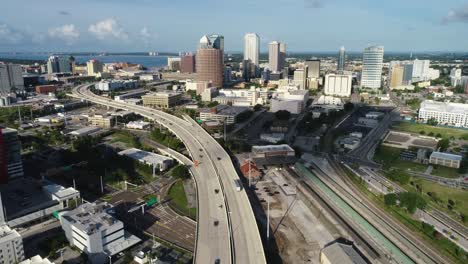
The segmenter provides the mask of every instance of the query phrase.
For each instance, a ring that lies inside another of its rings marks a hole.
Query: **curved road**
[[[199,164],[196,168],[192,169],[197,187],[198,206],[197,237],[195,256],[195,263],[213,263],[218,259],[223,263],[265,263],[265,257],[259,233],[251,206],[244,190],[239,192],[235,191],[234,179],[239,179],[236,171],[229,156],[217,142],[191,118],[186,117],[185,120],[155,109],[114,101],[110,99],[98,96],[89,91],[89,84],[75,87],[71,96],[109,107],[131,111],[162,124],[183,141],[192,158],[198,160]],[[215,189],[221,190],[215,194]]]

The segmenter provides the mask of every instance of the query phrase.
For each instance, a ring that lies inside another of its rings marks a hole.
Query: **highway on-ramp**
[[[265,257],[258,229],[250,203],[244,190],[236,191],[234,181],[239,178],[230,158],[224,149],[194,121],[187,117],[185,120],[156,109],[114,101],[110,99],[93,94],[89,89],[90,85],[82,85],[74,88],[70,96],[105,106],[134,112],[163,125],[183,141],[193,160],[199,160],[199,165],[191,170],[197,186],[198,209],[197,226],[197,239],[195,253],[195,263],[214,263],[219,259],[220,263],[266,263]]]

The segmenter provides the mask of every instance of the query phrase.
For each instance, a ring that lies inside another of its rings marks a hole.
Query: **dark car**
[[[221,262],[219,258],[217,258],[214,263],[216,264],[220,264]]]
[[[214,221],[214,226],[218,226],[219,225],[219,221],[217,220]]]
[[[216,158],[219,160],[221,160],[221,158],[219,157]]]

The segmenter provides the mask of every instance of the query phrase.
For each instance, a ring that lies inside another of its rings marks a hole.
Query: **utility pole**
[[[19,125],[21,125],[22,121],[21,112],[21,108],[22,107],[18,106],[19,121]]]
[[[100,178],[101,188],[101,193],[104,193],[103,178],[101,174]]]
[[[249,165],[249,189],[251,186],[251,161],[252,163],[251,158],[251,153],[249,153],[249,161],[248,159]]]
[[[270,199],[268,196],[267,203],[267,228],[266,226],[267,230],[267,246],[269,242],[269,227],[270,223],[269,225],[270,219],[269,221],[270,209]]]

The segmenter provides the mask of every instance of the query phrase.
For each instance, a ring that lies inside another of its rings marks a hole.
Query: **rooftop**
[[[92,203],[84,203],[75,209],[70,211],[67,211],[60,216],[64,218],[74,226],[90,235],[100,231],[104,230],[113,225],[121,222],[107,212],[112,208],[105,203],[98,204]]]
[[[462,160],[462,156],[460,155],[453,154],[441,152],[433,152],[431,155],[431,159],[432,157],[436,158],[450,160],[460,161]]]
[[[248,107],[235,106],[221,105],[217,105],[216,108],[216,114],[220,115],[224,115],[228,116],[237,115],[249,109]],[[200,113],[210,113],[212,112],[212,108],[202,108],[204,109],[200,109]]]
[[[334,243],[322,249],[322,253],[326,256],[331,263],[350,264],[366,264],[367,262],[352,245],[349,245],[341,243]]]
[[[3,241],[7,241],[12,239],[19,238],[21,237],[19,233],[14,229],[12,229],[7,225],[4,225],[0,226],[0,243]]]
[[[457,103],[445,102],[439,102],[431,100],[426,100],[421,103],[420,110],[428,111],[443,112],[455,113],[464,114],[468,114],[468,104]]]
[[[122,151],[117,154],[122,155],[124,155],[136,160],[143,161],[152,164],[158,164],[165,161],[169,160],[173,160],[171,158],[161,155],[156,154],[151,152],[149,152],[134,148],[130,148]]]
[[[274,151],[295,151],[290,146],[286,144],[281,144],[283,145],[275,145],[257,146],[253,146],[252,148],[252,152],[258,153],[262,153]]]

